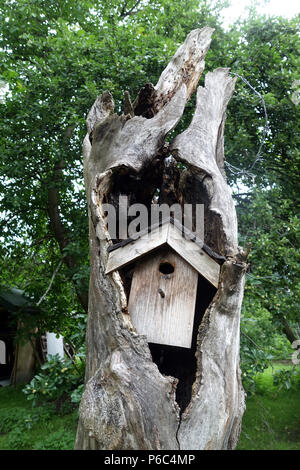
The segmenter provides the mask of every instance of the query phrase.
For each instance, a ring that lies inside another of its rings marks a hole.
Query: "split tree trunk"
[[[226,107],[234,89],[235,79],[230,77],[228,69],[218,69],[206,74],[205,87],[198,87],[196,108],[193,120],[187,130],[176,137],[170,145],[166,143],[166,136],[177,124],[204,68],[204,58],[209,47],[213,30],[209,27],[192,31],[162,74],[156,86],[147,83],[133,104],[126,94],[126,115],[113,114],[114,104],[110,92],[104,92],[96,101],[87,118],[88,133],[84,141],[84,165],[86,189],[89,209],[91,269],[87,334],[86,388],[82,398],[76,444],[76,449],[163,450],[232,449],[237,445],[244,408],[244,394],[241,383],[239,363],[239,330],[246,266],[246,254],[238,247],[236,212],[226,180],[224,168],[223,135]],[[105,276],[108,246],[113,242],[106,228],[102,204],[109,202],[117,207],[119,194],[127,195],[130,203],[142,203],[150,207],[158,187],[160,191],[159,202],[205,204],[205,243],[223,258],[219,287],[213,299],[208,305],[197,332],[196,345],[181,367],[180,377],[165,375],[151,352],[145,336],[139,335],[133,327],[127,305],[129,272],[115,272]]]

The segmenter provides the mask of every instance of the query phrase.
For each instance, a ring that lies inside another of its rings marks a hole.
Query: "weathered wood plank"
[[[219,275],[220,271],[220,266],[209,256],[196,244],[188,240],[181,236],[179,231],[176,226],[170,225],[169,227],[167,243],[172,248],[181,256],[197,271],[203,276],[217,288],[218,288]]]
[[[167,223],[166,225],[160,226],[156,228],[150,233],[145,233],[142,237],[137,239],[126,245],[115,250],[110,252],[109,255],[105,273],[108,274],[115,270],[123,267],[132,261],[138,259],[147,253],[161,246],[166,243],[168,234],[169,227]]]
[[[144,234],[149,233],[155,228],[163,225],[169,222],[177,227],[182,234],[188,239],[192,241],[202,248],[209,256],[216,260],[217,260],[221,263],[227,260],[225,257],[220,255],[214,251],[207,245],[195,235],[195,234],[185,227],[177,220],[172,217],[168,217],[157,224],[153,225],[142,231],[136,234],[136,236],[123,240],[120,242],[110,245],[107,249],[108,253],[109,252],[113,251],[130,243],[134,240],[141,238]]]
[[[158,226],[149,233],[145,232],[144,235],[110,252],[106,269],[106,274],[123,267],[131,262],[136,260],[151,251],[161,246],[166,243],[193,267],[197,272],[203,276],[217,288],[218,286],[220,267],[197,243],[188,238],[184,238],[181,231],[182,227],[179,223],[173,224],[168,221],[163,224],[163,226]]]
[[[135,240],[142,238],[144,235],[149,234],[157,228],[162,226],[169,222],[170,220],[171,223],[171,218],[167,217],[168,218],[164,219],[158,223],[151,225],[151,227],[147,227],[147,228],[138,232],[131,237],[128,238],[120,241],[120,242],[110,245],[107,249],[108,252],[110,252],[131,243],[134,239]]]
[[[133,276],[128,309],[134,326],[139,334],[146,335],[148,342],[159,344],[170,345],[187,348],[191,347],[198,277],[198,273],[184,260],[171,249],[167,247],[161,249],[153,255],[147,256],[137,264]],[[174,268],[174,272],[170,274],[164,274],[160,272],[159,267],[161,263],[170,263]]]

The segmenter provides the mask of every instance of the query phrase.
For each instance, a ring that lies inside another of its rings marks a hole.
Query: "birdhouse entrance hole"
[[[159,266],[159,270],[161,273],[166,275],[171,274],[174,272],[174,267],[171,263],[167,262],[161,262]]]
[[[216,288],[200,275],[199,275],[197,292],[197,296],[193,329],[192,342],[191,348],[187,348],[149,343],[149,346],[153,362],[155,362],[161,374],[175,377],[179,380],[176,389],[176,400],[182,412],[186,409],[191,399],[192,391],[192,387],[196,377],[197,367],[197,360],[196,356],[198,331],[205,312],[212,300],[217,290]]]

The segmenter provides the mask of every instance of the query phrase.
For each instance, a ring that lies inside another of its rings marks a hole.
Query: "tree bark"
[[[169,146],[166,142],[166,136],[177,124],[204,68],[204,58],[209,47],[213,30],[209,27],[192,31],[162,74],[156,86],[149,84],[142,89],[132,107],[136,116],[113,114],[114,104],[110,92],[104,92],[96,101],[87,118],[88,132],[83,143],[85,183],[89,209],[91,268],[87,341],[86,384],[80,407],[80,415],[75,449],[163,450],[232,449],[237,445],[244,408],[244,394],[241,383],[239,363],[239,336],[240,312],[243,295],[247,253],[238,248],[236,212],[226,180],[224,169],[223,134],[226,107],[234,89],[235,80],[229,77],[229,69],[218,69],[207,74],[204,87],[198,87],[195,115],[188,129],[176,137]],[[102,204],[107,201],[118,207],[118,194],[126,194],[131,203],[139,202],[149,206],[154,201],[157,188],[161,189],[161,200],[171,202],[205,204],[205,243],[223,259],[218,290],[208,305],[198,329],[194,349],[187,351],[179,357],[178,376],[163,373],[153,351],[148,344],[145,336],[139,335],[133,327],[127,305],[129,289],[125,280],[128,273],[121,270],[105,276],[108,248],[113,242],[106,228]]]
[[[287,320],[283,315],[281,319],[282,320],[283,326],[283,331],[287,338],[290,343],[292,344],[297,340],[299,339],[294,332]]]

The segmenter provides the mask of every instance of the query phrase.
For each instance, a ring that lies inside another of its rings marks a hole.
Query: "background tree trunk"
[[[89,210],[91,267],[87,337],[86,385],[80,407],[80,415],[76,443],[76,449],[143,449],[147,450],[198,449],[233,449],[237,443],[244,407],[244,394],[241,384],[239,364],[239,335],[240,313],[243,294],[247,254],[238,247],[236,213],[224,172],[223,134],[226,106],[233,92],[235,80],[229,76],[229,69],[218,69],[206,75],[205,87],[198,87],[195,115],[188,129],[168,144],[165,139],[181,118],[187,101],[195,90],[204,66],[204,58],[209,47],[213,30],[209,27],[192,31],[162,74],[156,86],[149,84],[142,89],[132,105],[127,94],[126,115],[113,115],[114,105],[110,92],[104,92],[96,101],[87,118],[88,133],[83,143],[85,180]],[[179,376],[162,370],[144,336],[138,334],[132,325],[127,304],[131,272],[121,270],[106,276],[107,248],[112,242],[105,224],[102,204],[109,202],[117,208],[119,194],[127,195],[130,203],[142,203],[150,207],[158,187],[161,191],[161,200],[171,203],[200,203],[205,205],[205,243],[223,259],[218,290],[208,305],[197,332],[194,347],[179,358],[170,356],[169,372],[174,366]]]

